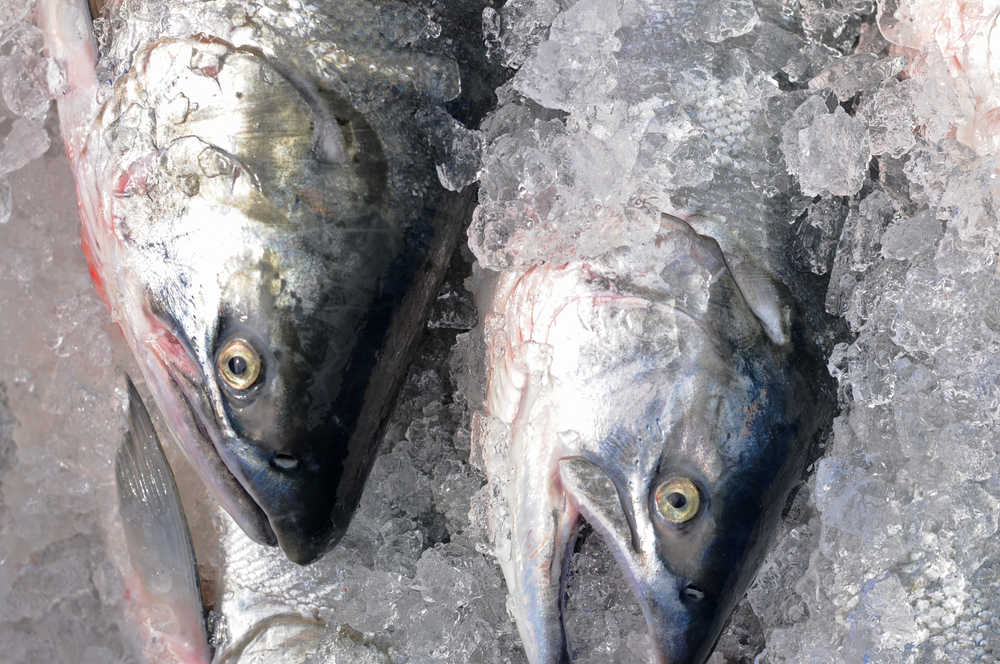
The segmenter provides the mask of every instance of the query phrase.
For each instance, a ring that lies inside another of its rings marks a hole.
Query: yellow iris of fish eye
[[[698,513],[700,505],[700,493],[696,485],[687,478],[680,477],[668,480],[662,483],[657,487],[654,498],[657,511],[668,522],[680,524],[689,521]]]
[[[227,343],[218,356],[217,365],[218,372],[224,382],[234,390],[246,390],[255,384],[260,375],[261,367],[260,356],[246,340],[238,338]]]

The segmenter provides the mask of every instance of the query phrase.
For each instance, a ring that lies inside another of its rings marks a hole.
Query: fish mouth
[[[336,494],[323,471],[325,465],[322,460],[276,453],[267,446],[234,436],[225,436],[207,411],[209,401],[201,386],[184,377],[178,381],[175,371],[167,370],[198,435],[198,459],[208,459],[210,467],[204,474],[212,476],[208,486],[226,510],[252,540],[268,546],[278,546],[289,560],[300,565],[307,565],[322,556],[343,533],[344,528],[338,526],[335,498]]]
[[[274,452],[266,446],[232,436],[217,448],[223,461],[267,518],[277,544],[289,560],[300,565],[309,564],[324,554],[343,533],[336,509],[335,492],[324,470],[325,464],[320,460],[308,457],[298,457]]]
[[[581,515],[601,538],[628,579],[646,621],[652,648],[652,661],[656,664],[702,664],[709,656],[722,631],[731,601],[708,588],[706,584],[675,571],[656,546],[652,526],[628,496],[622,482],[593,462],[582,457],[565,457],[558,462],[563,488],[578,508]],[[572,543],[565,553],[568,558],[572,551]]]
[[[179,395],[182,406],[188,415],[187,419],[194,427],[193,435],[185,437],[177,436],[196,470],[209,490],[249,538],[262,545],[277,546],[278,539],[267,515],[229,466],[219,452],[219,445],[211,432],[214,428],[206,423],[194,400],[202,400],[199,390],[185,378],[179,381],[176,372],[168,366],[163,365],[175,394]]]

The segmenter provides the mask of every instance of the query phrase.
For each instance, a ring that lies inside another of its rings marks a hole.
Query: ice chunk
[[[866,98],[858,112],[858,116],[867,125],[872,154],[877,155],[885,154],[894,157],[900,157],[915,145],[916,139],[914,134],[915,124],[914,109],[912,101],[914,86],[906,82],[900,83],[891,81]]]
[[[536,47],[547,35],[552,22],[559,12],[560,8],[559,3],[554,0],[511,0],[503,5],[499,12],[491,8],[484,9],[484,25],[492,26],[483,31],[487,34],[487,56],[498,58],[501,65],[511,68],[519,68],[531,55]]]
[[[614,54],[621,44],[614,34],[621,25],[618,0],[579,0],[567,10],[559,14],[552,23],[547,40],[539,44],[532,58],[524,63],[514,79],[514,88],[525,96],[548,108],[570,111],[607,99],[617,86],[617,64]]]
[[[875,537],[892,528],[900,519],[894,506],[889,488],[885,483],[871,476],[867,469],[853,466],[845,460],[827,456],[819,462],[816,473],[816,504],[824,525],[860,536]]]
[[[864,180],[871,154],[865,127],[859,120],[850,116],[838,105],[830,114],[822,97],[814,96],[802,104],[782,130],[781,150],[784,155],[789,173],[797,176],[803,193],[807,195],[823,194],[842,195],[852,195],[860,190]]]
[[[655,113],[646,128],[636,163],[636,168],[643,182],[641,189],[645,197],[668,201],[671,191],[681,187],[694,186],[710,181],[714,175],[712,160],[715,150],[702,129],[694,124],[687,115],[675,107],[669,106]]]
[[[756,580],[748,592],[748,598],[755,614],[768,625],[791,624],[802,620],[809,613],[806,604],[796,592],[790,592],[808,571],[810,555],[817,545],[816,538],[817,525],[805,523],[791,530],[778,540],[758,572]]]
[[[771,74],[781,73],[792,83],[804,82],[815,76],[831,61],[840,55],[837,51],[817,42],[804,39],[803,35],[792,32],[770,22],[761,22],[752,34],[756,36],[752,51],[754,57],[760,61],[764,70]]]
[[[897,576],[890,574],[868,581],[862,586],[859,605],[847,616],[851,627],[845,643],[845,655],[859,661],[873,661],[912,646],[920,639],[921,634],[908,600],[908,595]]]
[[[635,157],[627,138],[603,140],[590,132],[572,128],[560,120],[537,121],[501,136],[491,143],[484,157],[483,169],[486,174],[480,189],[480,205],[475,211],[469,233],[470,247],[482,266],[491,269],[529,266],[540,262],[565,260],[568,256],[597,256],[633,237],[652,237],[655,227],[650,213],[629,205],[629,179],[606,179],[605,172],[627,173],[633,168]]]
[[[923,59],[919,75],[914,80],[914,92],[911,97],[916,118],[924,128],[924,137],[931,142],[936,142],[946,137],[974,113],[972,94],[964,80],[953,78],[941,53],[934,48]]]
[[[886,258],[901,260],[908,260],[933,247],[936,239],[940,236],[942,229],[942,223],[931,210],[925,210],[909,219],[891,223],[881,237],[881,254]]]
[[[0,177],[0,224],[5,224],[9,222],[11,217],[13,203],[11,186],[9,180],[4,177]]]
[[[436,169],[439,181],[449,191],[459,191],[476,180],[481,163],[481,157],[483,138],[480,132],[468,129],[440,107],[432,111],[418,113],[418,121],[425,130],[435,152]]]
[[[710,42],[719,42],[746,34],[753,30],[760,18],[751,0],[714,0],[705,2],[686,0],[681,2],[672,3],[672,11],[684,17],[682,31],[687,38],[693,40],[703,39]]]
[[[33,8],[35,4],[35,0],[3,0],[0,4],[0,34],[6,34],[10,27],[26,18]]]
[[[11,55],[0,56],[0,93],[9,110],[18,116],[39,120],[46,116],[52,97],[49,86],[51,60],[42,55],[42,32],[31,24],[19,23],[12,32],[2,37],[0,48],[11,51]]]
[[[893,77],[903,70],[905,59],[901,57],[894,57],[881,59],[871,54],[862,53],[841,58],[809,81],[809,88],[816,90],[827,88],[834,92],[839,101],[847,101],[860,92],[864,92],[873,89],[884,81]]]
[[[860,27],[862,16],[870,15],[874,7],[874,0],[803,0],[800,4],[802,27],[808,37],[835,47],[842,52],[846,52],[854,46]]]
[[[808,205],[804,217],[798,222],[793,248],[797,262],[802,266],[815,274],[822,275],[828,273],[833,263],[835,250],[849,209],[842,199],[831,197],[822,197]]]
[[[23,118],[17,118],[13,123],[0,151],[0,176],[16,171],[42,155],[48,148],[50,144],[50,138],[44,126],[40,122]]]
[[[578,547],[578,552],[570,556],[564,619],[569,649],[574,661],[590,664],[608,662],[621,663],[650,661],[650,645],[642,612],[621,569],[598,534],[587,529]],[[589,606],[608,607],[603,611],[586,611]]]
[[[787,169],[791,173],[797,175],[806,166],[802,162],[802,156],[799,141],[800,132],[810,126],[817,118],[827,115],[829,111],[826,102],[821,95],[810,96],[797,107],[781,129],[781,149],[784,156]]]

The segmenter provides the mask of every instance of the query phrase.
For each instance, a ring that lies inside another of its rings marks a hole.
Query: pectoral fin
[[[153,626],[171,654],[186,662],[210,662],[210,657],[192,543],[173,475],[161,448],[148,412],[132,382],[127,379],[129,402],[129,429],[117,454],[115,466],[120,513],[135,585],[133,596],[142,611],[154,609],[153,614],[161,618]]]

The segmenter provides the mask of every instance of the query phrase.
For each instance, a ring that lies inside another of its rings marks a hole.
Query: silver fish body
[[[500,273],[487,300],[485,327],[487,362],[486,418],[479,419],[476,436],[490,481],[500,499],[493,513],[494,546],[510,591],[509,604],[531,664],[557,664],[571,656],[561,612],[565,569],[581,516],[601,536],[629,578],[648,625],[656,663],[703,663],[754,574],[789,493],[800,479],[809,444],[822,420],[809,380],[819,366],[802,347],[795,305],[778,280],[745,256],[724,255],[715,239],[698,233],[684,220],[664,216],[653,243],[620,248],[597,258]]]
[[[421,14],[411,9],[397,34],[371,23],[379,8],[365,3],[245,3],[229,1],[108,3],[98,23],[100,41],[93,39],[86,2],[45,0],[40,11],[51,54],[67,66],[68,90],[60,100],[60,122],[77,181],[84,245],[95,280],[133,351],[168,426],[203,479],[244,530],[258,542],[280,545],[288,557],[303,564],[323,553],[345,529],[373,459],[376,435],[402,378],[425,313],[467,216],[469,197],[443,191],[436,182],[433,150],[416,118],[460,94],[458,65],[428,34],[419,34]],[[467,112],[477,100],[462,100]]]

